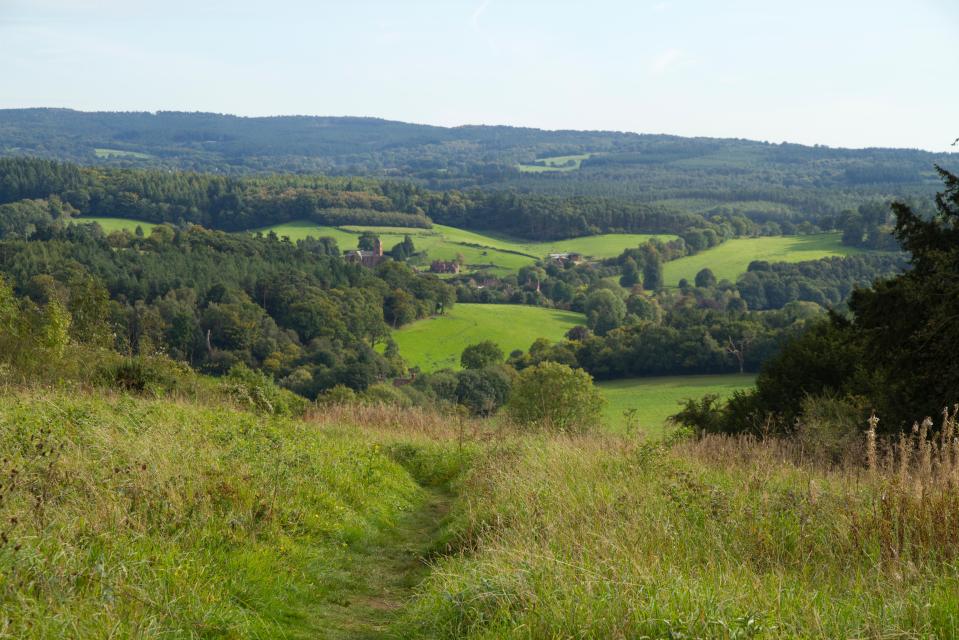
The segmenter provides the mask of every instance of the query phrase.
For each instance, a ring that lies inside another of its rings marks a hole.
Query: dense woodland
[[[203,113],[88,113],[58,109],[0,110],[0,155],[41,157],[108,166],[180,169],[228,175],[282,172],[399,178],[437,189],[477,187],[570,198],[601,198],[660,205],[677,212],[742,215],[760,222],[797,224],[837,215],[866,201],[892,197],[913,198],[918,204],[935,192],[937,182],[933,164],[959,171],[954,155],[901,149],[838,149],[731,139],[716,139],[609,132],[549,131],[511,127],[470,126],[445,128],[365,118],[288,117],[249,118]],[[589,155],[575,171],[522,172],[518,167],[543,157]]]
[[[0,159],[0,205],[54,196],[80,214],[128,217],[152,222],[191,223],[230,231],[252,229],[293,220],[310,220],[322,224],[356,224],[424,227],[434,222],[472,229],[492,229],[534,239],[563,238],[605,232],[648,232],[679,233],[696,227],[709,228],[717,223],[698,215],[673,211],[663,207],[599,198],[573,198],[486,191],[431,191],[410,183],[369,179],[287,175],[264,177],[230,178],[216,175],[165,171],[91,168],[51,161],[20,159]],[[9,209],[5,218],[27,215]],[[734,217],[715,216],[719,224]]]
[[[123,233],[106,236],[94,225],[75,225],[52,231],[41,240],[8,240],[0,243],[0,272],[19,299],[24,318],[43,317],[47,309],[59,309],[69,317],[69,339],[77,343],[111,348],[133,357],[165,354],[207,372],[225,374],[237,365],[263,370],[287,387],[309,397],[340,383],[359,390],[404,372],[403,365],[388,347],[383,356],[372,347],[388,340],[389,328],[449,309],[454,302],[454,290],[431,276],[417,276],[401,262],[386,262],[375,271],[344,263],[334,242],[306,240],[294,245],[271,238],[231,235],[194,226],[177,230],[160,225],[146,238]]]

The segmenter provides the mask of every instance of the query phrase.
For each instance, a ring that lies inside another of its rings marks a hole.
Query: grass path
[[[371,546],[358,555],[351,569],[355,590],[340,601],[318,610],[314,626],[318,633],[317,638],[332,640],[351,639],[369,640],[395,637],[390,632],[391,623],[412,594],[413,590],[429,572],[428,560],[434,552],[440,528],[451,506],[453,497],[443,488],[424,487],[424,499],[418,509],[409,513],[398,523],[397,527],[378,544]]]

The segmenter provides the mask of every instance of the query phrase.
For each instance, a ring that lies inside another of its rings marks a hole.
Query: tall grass
[[[669,446],[590,437],[571,439],[536,436],[477,461],[463,485],[463,499],[454,514],[465,551],[439,563],[407,612],[404,633],[411,638],[632,638],[657,637],[959,638],[959,553],[956,422],[953,412],[933,438],[929,422],[901,440],[886,443],[864,428],[865,456],[839,465],[814,459],[795,441],[714,436]]]
[[[362,589],[363,576],[354,574],[354,558],[422,500],[422,489],[380,446],[369,439],[318,428],[313,424],[182,402],[144,400],[126,396],[95,398],[34,389],[0,395],[0,638],[206,637],[239,638],[314,637],[325,630],[324,609],[342,600],[343,593]]]

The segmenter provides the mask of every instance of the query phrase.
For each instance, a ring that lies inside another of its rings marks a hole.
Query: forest
[[[353,224],[424,227],[434,222],[478,230],[492,229],[538,240],[563,238],[607,232],[634,232],[675,233],[711,224],[702,216],[650,205],[602,198],[577,198],[484,191],[431,191],[408,182],[372,179],[290,175],[234,178],[200,173],[86,167],[53,161],[17,158],[0,160],[0,205],[55,196],[79,215],[105,215],[133,218],[151,222],[194,223],[210,228],[233,231],[259,228],[287,221],[304,219],[327,225]],[[10,209],[3,219],[26,219],[30,214]]]
[[[601,198],[658,205],[706,214],[744,215],[759,222],[798,224],[806,220],[815,223],[870,200],[909,198],[922,207],[936,191],[934,164],[959,172],[954,156],[907,149],[847,149],[734,139],[700,138],[615,132],[548,131],[506,126],[437,127],[368,118],[293,117],[247,118],[207,113],[159,112],[155,113],[83,112],[61,109],[0,109],[0,156],[30,156],[102,166],[177,169],[229,175],[285,173],[375,177],[408,180],[438,190],[477,188],[571,198]],[[575,171],[524,172],[520,169],[546,157],[586,156]]]

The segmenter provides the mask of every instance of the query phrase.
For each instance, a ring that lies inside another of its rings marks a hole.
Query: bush
[[[399,389],[388,383],[380,383],[368,387],[360,396],[361,400],[370,404],[381,404],[394,406],[402,408],[409,408],[413,404],[409,397]]]
[[[480,369],[502,363],[504,359],[504,353],[494,341],[487,340],[482,342],[468,346],[464,349],[461,355],[461,364],[464,369]]]
[[[708,394],[699,399],[688,399],[684,400],[682,409],[674,415],[669,416],[668,421],[672,424],[694,430],[699,435],[710,433],[719,433],[726,430],[723,406],[717,394]]]
[[[336,405],[341,405],[350,404],[356,401],[357,396],[354,390],[339,383],[316,397],[316,404],[325,406]]]
[[[468,369],[457,373],[456,401],[469,409],[473,415],[490,415],[496,412],[509,398],[512,382],[509,371],[503,367],[488,367],[480,370]]]
[[[861,460],[863,456],[863,443],[862,430],[868,416],[864,402],[860,399],[840,398],[826,394],[821,396],[807,396],[802,402],[802,415],[797,424],[795,436],[802,445],[804,451],[809,452],[815,459],[837,463],[846,460]]]
[[[163,367],[160,363],[140,357],[129,357],[119,361],[101,366],[95,375],[95,380],[100,384],[121,390],[139,393],[150,392],[156,395],[172,391],[177,387],[177,378],[171,367]]]
[[[567,431],[584,431],[599,424],[605,401],[593,384],[592,376],[580,369],[573,369],[566,365],[552,362],[545,362],[521,371],[514,386],[512,396],[507,407],[510,416],[520,424],[540,426],[549,429]]]
[[[232,367],[225,379],[223,387],[225,391],[232,399],[240,404],[257,412],[278,415],[300,416],[304,413],[309,403],[306,399],[276,385],[272,378],[262,372],[254,371],[241,364],[237,364]]]

